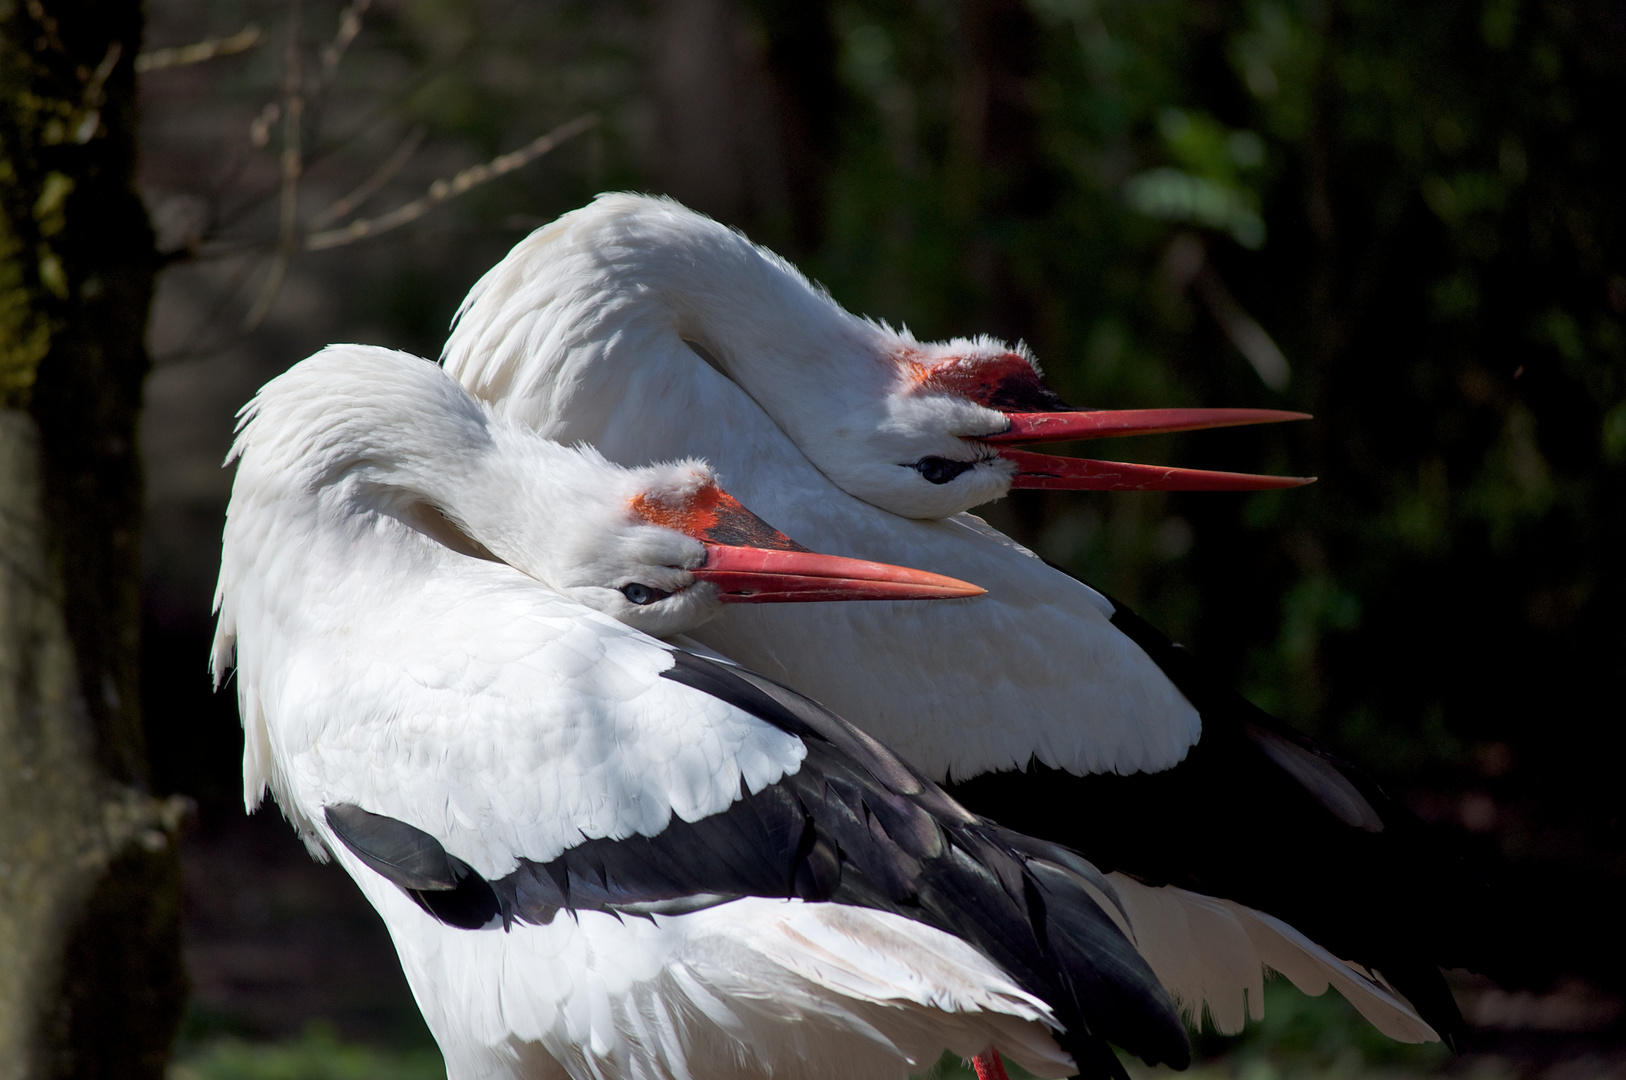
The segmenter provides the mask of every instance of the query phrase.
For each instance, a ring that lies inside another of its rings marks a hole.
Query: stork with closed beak
[[[451,1078],[904,1077],[950,1049],[995,1060],[991,1046],[1039,1076],[1125,1077],[1110,1045],[1182,1067],[1190,1055],[1176,1009],[1130,941],[1111,885],[1074,853],[972,816],[917,771],[816,703],[742,668],[655,637],[689,630],[728,607],[782,601],[964,599],[982,591],[952,577],[809,552],[736,503],[697,461],[621,469],[590,449],[564,447],[493,415],[433,364],[385,349],[335,345],[270,381],[244,410],[231,457],[238,463],[224,536],[213,666],[218,682],[233,668],[245,732],[245,797],[251,810],[269,789],[315,855],[338,860],[383,917]]]

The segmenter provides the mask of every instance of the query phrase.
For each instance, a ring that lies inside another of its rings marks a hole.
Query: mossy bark
[[[156,264],[152,235],[134,185],[136,116],[133,65],[142,29],[139,3],[130,1],[0,0],[0,629],[0,1077],[160,1077],[185,995],[179,948],[179,869],[173,842],[179,806],[149,796],[138,684],[140,473],[135,434],[147,359],[143,341]]]

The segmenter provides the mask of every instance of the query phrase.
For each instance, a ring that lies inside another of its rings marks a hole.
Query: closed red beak
[[[671,503],[644,494],[633,498],[630,509],[648,522],[686,533],[705,544],[706,562],[692,572],[696,579],[714,584],[723,603],[764,603],[965,598],[986,593],[983,588],[954,578],[895,565],[814,553],[781,533],[714,484],[709,484]]]
[[[1309,414],[1276,410],[1171,408],[1167,409],[1062,411],[1006,414],[1011,424],[1005,431],[982,437],[977,440],[998,446],[998,454],[1017,465],[1012,488],[1063,490],[1152,490],[1247,491],[1295,487],[1313,482],[1315,478],[1270,476],[1048,456],[1009,448],[1004,444],[1055,441],[1174,432],[1309,419]]]
[[[692,572],[697,579],[714,583],[723,603],[761,603],[962,598],[984,594],[986,590],[958,579],[894,565],[801,551],[706,543],[707,562]]]

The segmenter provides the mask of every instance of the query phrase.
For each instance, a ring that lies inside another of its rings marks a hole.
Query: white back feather
[[[269,383],[247,411],[233,455],[239,461],[223,544],[214,663],[218,680],[235,656],[237,690],[246,727],[245,799],[252,808],[268,784],[307,834],[321,805],[354,801],[424,829],[484,874],[501,877],[519,857],[546,860],[585,837],[657,833],[674,813],[688,820],[716,812],[738,799],[742,779],[753,792],[796,768],[804,752],[798,739],[658,674],[671,666],[670,650],[630,627],[573,603],[514,567],[458,554],[412,526],[402,508],[420,497],[461,515],[480,542],[550,570],[578,555],[582,535],[613,535],[614,484],[649,480],[608,465],[590,451],[561,448],[492,418],[433,366],[416,358],[363,347],[334,347]],[[515,479],[481,459],[492,452],[523,465]],[[514,534],[483,526],[507,519]]]
[[[466,300],[445,351],[446,369],[499,412],[557,440],[590,442],[612,460],[630,466],[677,456],[704,457],[735,496],[795,540],[831,554],[916,565],[977,583],[989,593],[970,601],[733,608],[695,634],[701,641],[831,706],[937,779],[1024,766],[1030,759],[1077,772],[1157,771],[1177,763],[1201,733],[1198,714],[1144,653],[1108,623],[1111,606],[1091,588],[1051,568],[967,514],[948,521],[915,521],[881,511],[834,486],[743,388],[703,361],[684,341],[702,337],[740,363],[761,360],[770,374],[787,372],[786,393],[869,399],[862,360],[833,373],[828,359],[880,343],[883,329],[844,313],[778,258],[673,203],[632,196],[606,196],[534,233],[482,278]],[[876,361],[874,379],[892,378],[892,369]],[[997,656],[980,649],[979,639],[998,642]]]
[[[659,677],[671,663],[669,646],[554,593],[517,567],[458,553],[413,524],[414,498],[445,508],[479,542],[547,571],[557,548],[497,529],[499,514],[546,528],[551,495],[574,514],[582,477],[600,473],[599,502],[621,474],[589,454],[553,446],[490,417],[434,367],[402,354],[348,345],[328,350],[269,384],[247,411],[234,452],[239,465],[224,544],[214,661],[218,679],[232,662],[248,735],[244,773],[251,805],[267,784],[312,845],[333,852],[385,918],[422,1011],[446,1054],[450,1077],[701,1078],[741,1075],[877,1077],[895,1080],[930,1063],[945,1045],[968,1055],[994,1041],[1038,1076],[1068,1076],[1073,1066],[1048,1035],[1051,1013],[964,941],[897,916],[856,908],[750,898],[692,914],[646,920],[585,911],[544,924],[466,931],[439,923],[356,857],[328,828],[322,807],[346,801],[419,827],[488,879],[511,871],[519,858],[546,860],[586,838],[658,834],[674,816],[695,821],[801,767],[801,740],[696,690]],[[518,484],[483,460],[494,449],[540,473]]]
[[[1143,652],[1110,624],[1111,604],[968,513],[937,522],[912,520],[878,510],[831,483],[800,448],[815,438],[793,424],[803,400],[854,413],[854,429],[864,427],[863,402],[887,372],[852,360],[866,349],[878,354],[912,337],[848,315],[777,256],[668,201],[611,194],[535,232],[481,279],[463,304],[442,358],[449,372],[502,413],[556,437],[590,442],[615,461],[631,465],[679,453],[708,458],[731,490],[787,535],[829,553],[915,565],[975,582],[990,591],[976,600],[924,605],[858,604],[732,609],[691,636],[737,661],[816,697],[940,780],[1023,766],[1031,759],[1075,773],[1157,771],[1175,765],[1200,735],[1199,715]],[[1263,966],[1279,971],[1311,994],[1335,984],[1381,1031],[1408,1042],[1436,1037],[1402,998],[1265,913],[1176,889],[1153,889],[1113,875],[1135,918],[1134,932],[1158,976],[1196,1019],[1206,1008],[1220,1031],[1240,1031],[1245,1010],[1260,1008]],[[949,342],[949,349],[991,348],[997,342]],[[702,359],[685,341],[701,341],[717,367]]]

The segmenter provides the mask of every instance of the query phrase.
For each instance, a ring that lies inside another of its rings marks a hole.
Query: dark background
[[[1593,0],[1431,3],[1144,0],[546,3],[391,0],[366,7],[351,41],[343,5],[152,1],[147,50],[261,30],[254,48],[144,75],[143,184],[170,266],[160,280],[142,442],[148,468],[144,695],[157,785],[199,801],[187,855],[193,1015],[183,1046],[203,1055],[213,1032],[277,1040],[320,1017],[349,1039],[389,1046],[423,1040],[381,930],[338,873],[314,868],[270,807],[243,819],[235,703],[210,695],[204,670],[232,414],[264,380],[329,341],[368,341],[435,356],[465,289],[527,231],[609,188],[668,192],[792,258],[849,308],[936,338],[985,332],[1028,342],[1065,398],[1093,406],[1252,405],[1314,412],[1310,424],[1122,441],[1108,453],[1134,460],[1320,476],[1310,489],[1267,495],[1018,495],[984,512],[1038,552],[1133,605],[1259,703],[1367,768],[1425,818],[1506,859],[1525,905],[1504,930],[1526,984],[1505,991],[1458,976],[1464,1005],[1491,1030],[1481,1047],[1533,1075],[1561,1060],[1622,1066],[1623,793],[1626,500],[1625,7]],[[377,238],[290,257],[280,288],[264,284],[326,209],[410,141],[415,149],[354,217],[383,215],[446,178],[590,111],[600,124],[555,151]],[[302,167],[289,231],[281,153],[296,144]],[[296,141],[285,127],[291,93],[305,109]],[[1219,809],[1198,829],[1246,829]]]

